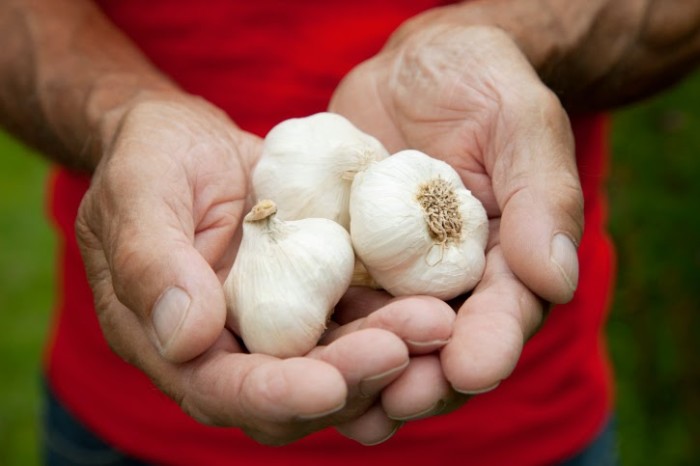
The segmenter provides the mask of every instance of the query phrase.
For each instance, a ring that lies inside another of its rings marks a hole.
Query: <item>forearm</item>
[[[3,39],[3,52],[0,56],[0,123],[18,137],[47,155],[68,166],[88,170],[93,170],[116,128],[120,115],[128,103],[151,93],[177,92],[174,84],[156,70],[129,40],[108,21],[90,0],[5,0],[0,7],[0,29]]]
[[[513,38],[543,79],[558,95],[569,110],[581,111],[612,107],[642,98],[680,79],[700,62],[700,0],[475,0],[434,10],[406,24],[395,38],[395,43],[420,28],[430,25],[456,26],[471,25],[493,25],[503,29]]]

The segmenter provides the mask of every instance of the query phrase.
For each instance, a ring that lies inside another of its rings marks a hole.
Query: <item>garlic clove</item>
[[[363,170],[369,165],[388,156],[387,151],[378,140],[355,127],[350,121],[338,114],[323,112],[306,117],[286,120],[274,127],[265,137],[262,155],[253,173],[253,188],[255,200],[270,198],[277,200],[280,218],[287,220],[316,217],[332,219],[349,229],[349,213],[348,208],[351,185],[355,174]]]
[[[355,265],[351,282],[351,286],[358,286],[371,288],[376,289],[381,289],[381,287],[373,278],[369,273],[364,265],[360,261],[356,259]]]
[[[357,255],[379,285],[395,296],[411,294],[426,294],[447,300],[471,290],[481,278],[485,264],[485,248],[488,237],[488,219],[483,206],[464,186],[458,174],[447,164],[415,150],[405,150],[373,165],[357,176],[353,182],[350,205],[352,242]]]
[[[243,340],[249,351],[268,354],[281,358],[304,355],[315,346],[324,331],[332,310],[349,286],[353,272],[355,258],[348,232],[334,221],[321,218],[311,218],[295,221],[282,221],[276,217],[276,205],[273,201],[265,200],[258,203],[244,219],[242,240],[233,266],[224,284],[224,288],[229,315],[229,324]]]

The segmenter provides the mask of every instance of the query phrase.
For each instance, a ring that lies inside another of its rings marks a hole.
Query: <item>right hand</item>
[[[491,390],[511,374],[519,359],[525,342],[539,329],[545,314],[545,302],[562,303],[571,300],[578,281],[577,245],[583,229],[583,198],[576,165],[573,138],[567,114],[554,93],[546,87],[512,38],[496,26],[469,26],[428,21],[432,16],[412,23],[376,56],[355,67],[337,87],[329,109],[341,114],[383,142],[391,154],[405,148],[418,149],[450,164],[477,198],[483,202],[489,217],[490,232],[484,274],[479,284],[459,307],[450,340],[438,358],[420,360],[421,367],[408,367],[414,384],[398,380],[383,396],[387,412],[395,418],[405,416],[427,389],[432,391],[437,381],[454,391],[432,392],[433,414],[440,414],[467,400],[469,395]]]
[[[285,444],[328,426],[337,425],[349,437],[369,445],[389,438],[401,423],[388,418],[377,401],[382,390],[398,377],[408,364],[409,351],[401,336],[419,335],[425,341],[445,342],[449,336],[453,319],[439,300],[422,301],[398,318],[390,306],[377,310],[371,319],[329,340],[328,345],[315,348],[308,356],[283,360],[264,355],[246,353],[234,335],[225,327],[226,308],[221,284],[231,267],[240,237],[239,223],[248,206],[249,175],[260,153],[261,139],[237,128],[220,110],[197,98],[175,94],[141,100],[125,111],[95,173],[90,188],[81,205],[76,230],[102,331],[115,353],[142,370],[186,412],[204,424],[239,427],[260,443]],[[426,321],[433,322],[429,331],[420,331]]]

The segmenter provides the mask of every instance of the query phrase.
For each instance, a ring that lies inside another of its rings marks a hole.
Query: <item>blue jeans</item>
[[[128,456],[109,445],[86,428],[60,403],[46,384],[44,406],[42,418],[43,430],[43,443],[44,465],[49,466],[148,466],[146,462]],[[586,449],[559,466],[618,466],[618,462],[614,418],[610,418],[601,432]]]
[[[610,416],[600,433],[596,437],[584,450],[561,464],[561,466],[619,466],[619,461],[616,428],[616,424],[614,416]]]
[[[117,450],[99,438],[84,426],[63,406],[53,393],[47,383],[44,383],[44,403],[42,413],[42,451],[44,464],[48,466],[146,466],[149,464],[130,457]]]

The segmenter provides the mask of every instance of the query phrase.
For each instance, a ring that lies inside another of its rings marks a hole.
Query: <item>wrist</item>
[[[424,34],[431,30],[438,30],[447,28],[484,27],[496,29],[508,35],[537,72],[543,72],[561,59],[567,52],[569,42],[573,41],[568,31],[562,30],[553,11],[545,7],[535,10],[531,4],[544,2],[521,2],[509,0],[496,1],[470,1],[434,8],[412,18],[400,26],[392,36],[387,44],[387,48],[397,47],[419,34]]]
[[[572,2],[564,0],[473,0],[434,9],[409,20],[397,30],[387,47],[395,47],[420,31],[438,26],[466,27],[477,25],[497,28],[508,34],[546,85],[555,92],[568,111],[575,113],[607,109],[640,99],[668,86],[684,76],[697,65],[700,54],[699,16],[697,7],[684,4],[684,8],[679,8],[678,2],[644,0],[630,1],[592,0],[584,2]]]

